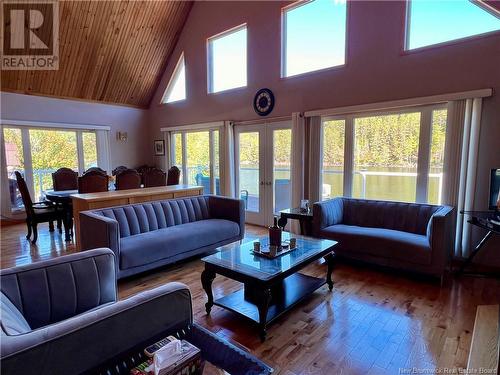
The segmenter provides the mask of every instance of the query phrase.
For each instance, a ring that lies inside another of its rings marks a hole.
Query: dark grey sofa
[[[82,250],[104,247],[110,248],[116,255],[118,279],[124,277],[155,268],[213,250],[217,247],[243,239],[245,215],[243,200],[210,195],[205,195],[107,208],[96,210],[80,212],[81,246]]]
[[[160,339],[169,335],[176,335],[189,341],[200,349],[205,359],[233,374],[269,374],[272,370],[250,354],[221,339],[193,322],[190,290],[182,283],[170,283],[117,302],[114,253],[108,249],[96,249],[0,271],[1,289],[0,297],[1,319],[0,355],[1,373],[7,375],[69,375],[85,373],[94,374],[128,374],[132,363],[141,363],[144,359],[143,349]]]
[[[359,260],[371,262],[381,265],[428,274],[441,277],[448,267],[452,252],[452,207],[423,204],[369,200],[355,199],[341,197],[313,204],[313,232],[316,237],[332,239],[340,242],[334,250],[338,255]]]

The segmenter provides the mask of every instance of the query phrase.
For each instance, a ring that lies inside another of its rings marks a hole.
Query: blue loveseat
[[[104,247],[110,248],[115,253],[117,265],[117,277],[122,278],[211,251],[220,246],[243,239],[245,215],[243,201],[219,196],[205,195],[107,208],[80,212],[81,246],[82,250]]]
[[[341,197],[313,204],[313,232],[316,237],[331,239],[339,242],[335,249],[336,254],[345,257],[391,267],[442,277],[450,262],[452,251],[452,216],[453,208],[449,206],[443,206],[413,203],[368,200]]]

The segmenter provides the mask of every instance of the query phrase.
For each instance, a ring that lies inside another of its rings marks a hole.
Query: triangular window
[[[492,32],[500,30],[500,11],[486,2],[477,0],[472,1],[466,0],[445,1],[439,0],[410,0],[408,4],[406,49],[409,50],[442,43],[468,37]]]
[[[162,103],[169,103],[184,100],[186,99],[186,84],[185,69],[184,56],[182,53],[181,55],[172,75],[172,76],[163,97]]]

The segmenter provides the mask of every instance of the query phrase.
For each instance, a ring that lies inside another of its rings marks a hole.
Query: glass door
[[[241,198],[245,201],[246,213],[246,222],[258,225],[269,225],[272,221],[273,215],[284,209],[291,207],[291,125],[290,121],[253,125],[247,126],[241,125],[235,127],[235,137],[236,186]]]

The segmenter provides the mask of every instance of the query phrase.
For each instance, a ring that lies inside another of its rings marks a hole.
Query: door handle
[[[272,185],[272,182],[269,181],[265,184],[269,186]]]
[[[260,181],[260,185],[265,185],[264,181]]]

